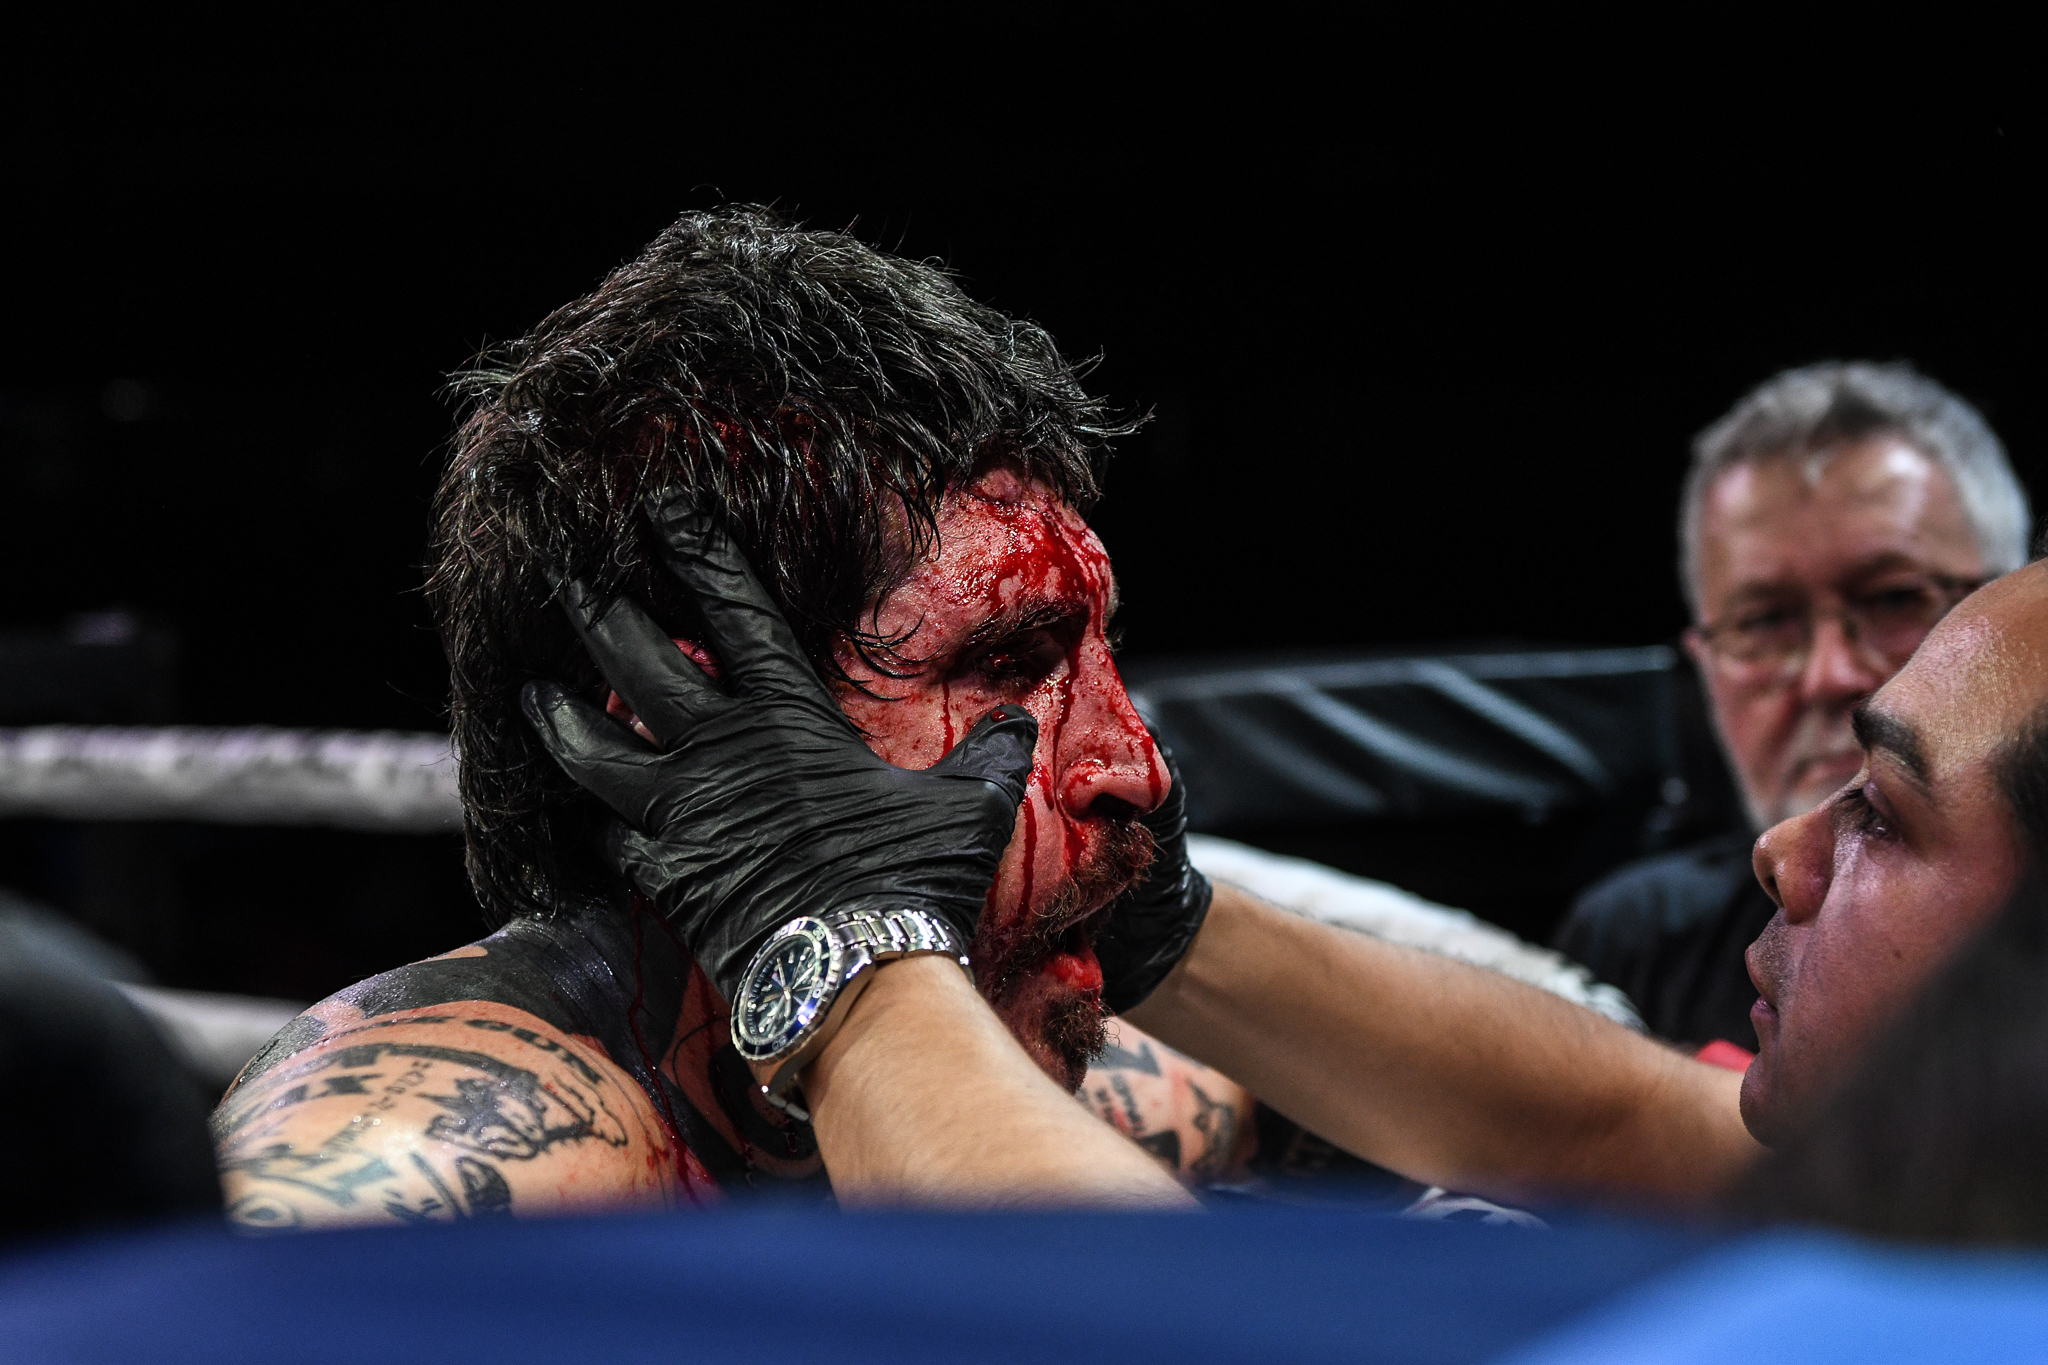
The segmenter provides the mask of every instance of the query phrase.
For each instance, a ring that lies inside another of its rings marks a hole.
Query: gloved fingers
[[[601,841],[608,861],[636,890],[659,904],[658,895],[664,880],[660,875],[660,863],[655,849],[648,839],[632,826],[622,821],[615,820],[607,823],[602,832]]]
[[[794,635],[728,533],[685,489],[674,487],[649,497],[645,507],[671,573],[692,595],[701,610],[710,639],[705,642],[718,657],[739,697],[802,696],[836,708]]]
[[[678,916],[675,889],[679,880],[669,853],[658,840],[622,824],[615,824],[606,831],[606,846],[613,865],[627,881],[660,908],[686,942],[693,957],[725,998],[729,1000],[756,944],[787,916],[757,923],[749,921],[743,912],[688,920]]]
[[[1159,731],[1148,723],[1147,729],[1153,741],[1157,755],[1168,776],[1169,786],[1162,796],[1159,804],[1143,817],[1144,823],[1155,828],[1172,827],[1172,833],[1178,833],[1185,827],[1186,791],[1182,770],[1170,747]]]
[[[561,601],[573,627],[608,682],[663,747],[671,747],[706,711],[724,703],[724,697],[698,666],[682,654],[669,637],[637,603],[623,596],[604,603],[581,580],[572,578],[561,584]]]
[[[1177,788],[1181,781],[1181,769],[1168,743],[1157,727],[1147,720],[1144,725],[1162,765],[1166,768],[1172,786]]]
[[[631,733],[596,708],[548,680],[528,681],[521,691],[522,710],[548,752],[569,777],[626,820],[646,824],[653,787],[644,770],[657,755]]]
[[[1033,767],[1035,746],[1039,732],[1038,722],[1023,707],[1005,704],[996,708],[979,720],[956,746],[928,771],[934,775],[976,777],[1002,790],[1013,810],[1022,801]]]

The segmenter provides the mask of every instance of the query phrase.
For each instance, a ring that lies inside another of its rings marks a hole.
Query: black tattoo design
[[[483,1161],[465,1156],[455,1159],[454,1165],[463,1186],[463,1193],[472,1217],[511,1216],[511,1195],[508,1185],[498,1170]]]
[[[1179,1171],[1181,1159],[1181,1146],[1178,1131],[1169,1129],[1161,1132],[1135,1138],[1137,1145],[1164,1163],[1173,1171]]]
[[[1189,1172],[1205,1176],[1219,1175],[1228,1169],[1236,1142],[1238,1127],[1238,1116],[1234,1106],[1214,1101],[1190,1079],[1187,1086],[1198,1107],[1192,1121],[1194,1127],[1204,1135],[1204,1150],[1189,1165]]]
[[[1147,1127],[1139,1104],[1130,1084],[1123,1075],[1112,1071],[1109,1082],[1122,1103],[1124,1114],[1130,1126],[1132,1136],[1144,1135]]]
[[[1107,1045],[1094,1065],[1107,1070],[1127,1070],[1156,1077],[1162,1074],[1160,1065],[1149,1043],[1141,1043],[1137,1052],[1132,1052],[1112,1043]]]
[[[627,905],[591,906],[546,920],[518,918],[465,952],[410,964],[358,983],[329,999],[358,1024],[330,1026],[331,1008],[300,1016],[273,1038],[249,1064],[227,1098],[231,1104],[269,1082],[300,1053],[318,1044],[332,1045],[338,1036],[417,1023],[462,1021],[481,1030],[515,1033],[516,1024],[469,1018],[472,1002],[493,1002],[535,1016],[554,1036],[519,1035],[582,1077],[581,1085],[602,1089],[584,1067],[584,1059],[554,1041],[562,1035],[588,1039],[649,1100],[669,1130],[721,1186],[752,1183],[751,1166],[663,1069],[649,1041],[673,1040],[693,975],[689,953],[663,919],[636,900]],[[802,1135],[759,1145],[770,1154],[804,1142]],[[741,1133],[752,1136],[742,1117]]]
[[[598,1107],[587,1103],[579,1092],[566,1086],[551,1095],[560,1104],[551,1106],[535,1092],[510,1095],[497,1079],[456,1077],[456,1095],[421,1095],[449,1112],[430,1121],[425,1136],[451,1142],[479,1154],[505,1160],[533,1160],[558,1145],[594,1138],[612,1147],[625,1146],[628,1139],[621,1125],[600,1128],[596,1122]],[[568,1110],[563,1122],[549,1123],[552,1109]]]
[[[564,1064],[566,1070],[547,1079],[483,1053],[431,1045],[369,1042],[346,1046],[285,1069],[224,1102],[215,1119],[221,1171],[306,1191],[339,1208],[355,1207],[375,1190],[384,1213],[405,1222],[510,1214],[512,1201],[508,1183],[492,1161],[531,1161],[558,1147],[592,1141],[620,1149],[631,1141],[626,1126],[594,1091],[606,1081],[590,1064],[552,1040],[500,1021],[467,1020],[472,1027],[513,1034]],[[418,1152],[410,1162],[431,1192],[408,1193],[409,1184],[382,1157],[357,1149],[364,1136],[408,1094],[442,1109],[423,1129],[427,1137],[465,1150],[453,1162],[459,1196]],[[345,1095],[366,1100],[350,1122],[309,1151],[275,1137],[288,1109],[310,1100]],[[256,1192],[237,1201],[230,1215],[245,1227],[286,1228],[300,1225],[299,1215],[285,1199]],[[452,1071],[453,1094],[426,1089],[436,1070]]]
[[[1106,1076],[1107,1088],[1098,1085],[1090,1091],[1100,1116],[1126,1131],[1139,1145],[1179,1173],[1204,1178],[1220,1177],[1230,1169],[1243,1118],[1233,1104],[1213,1100],[1192,1078],[1186,1083],[1197,1108],[1189,1122],[1202,1137],[1201,1149],[1183,1164],[1181,1135],[1175,1128],[1148,1134],[1143,1112],[1127,1075],[1163,1077],[1160,1053],[1196,1063],[1164,1044],[1142,1041],[1135,1052],[1113,1044],[1107,1047],[1096,1065]]]

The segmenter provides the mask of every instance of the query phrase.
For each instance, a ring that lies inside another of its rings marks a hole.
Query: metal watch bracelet
[[[873,978],[873,967],[901,958],[927,954],[953,956],[972,982],[972,966],[950,925],[933,913],[908,906],[879,910],[853,910],[820,917],[845,954],[838,989],[821,1017],[785,1055],[755,1065],[757,1081],[765,1065],[774,1068],[760,1088],[766,1102],[802,1121],[809,1121],[808,1109],[791,1099],[799,1073],[819,1054],[837,1032],[855,1001]]]

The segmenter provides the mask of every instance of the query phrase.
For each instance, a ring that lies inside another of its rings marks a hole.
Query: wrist
[[[965,974],[935,955],[901,958],[877,967],[868,987],[849,1009],[840,1027],[798,1072],[798,1084],[816,1123],[830,1121],[835,1090],[854,1091],[884,1075],[941,1063],[928,1044],[933,1037],[955,1035],[989,1010]]]
[[[741,976],[732,1000],[731,1031],[733,1042],[769,1102],[801,1120],[809,1117],[796,1090],[800,1076],[837,1034],[882,967],[905,959],[945,959],[944,968],[972,986],[964,945],[946,920],[922,907],[897,901],[868,907],[839,906],[822,916],[800,916],[784,924],[760,947]]]
[[[879,1034],[886,1039],[887,1027],[880,1021],[890,1012],[944,1000],[978,1001],[973,982],[949,962],[935,955],[922,955],[883,962],[870,969],[867,988],[850,1004],[841,1025],[799,1071],[799,1081],[809,1095],[819,1079],[832,1073],[839,1062],[860,1047],[872,1045]]]

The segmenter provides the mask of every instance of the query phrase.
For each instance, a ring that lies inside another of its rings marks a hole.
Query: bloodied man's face
[[[1106,633],[1117,595],[1106,553],[1081,516],[1047,488],[1001,467],[946,495],[938,509],[938,542],[873,614],[874,633],[897,642],[885,673],[845,646],[839,662],[859,687],[839,685],[839,701],[879,756],[904,768],[929,768],[988,711],[1007,702],[1027,708],[1041,725],[1031,780],[972,952],[980,988],[1034,1058],[1055,1079],[1073,1089],[1101,1044],[1101,971],[1090,942],[1110,901],[1142,872],[1152,845],[1136,818],[1158,805],[1170,784],[1167,772],[1119,677]]]

